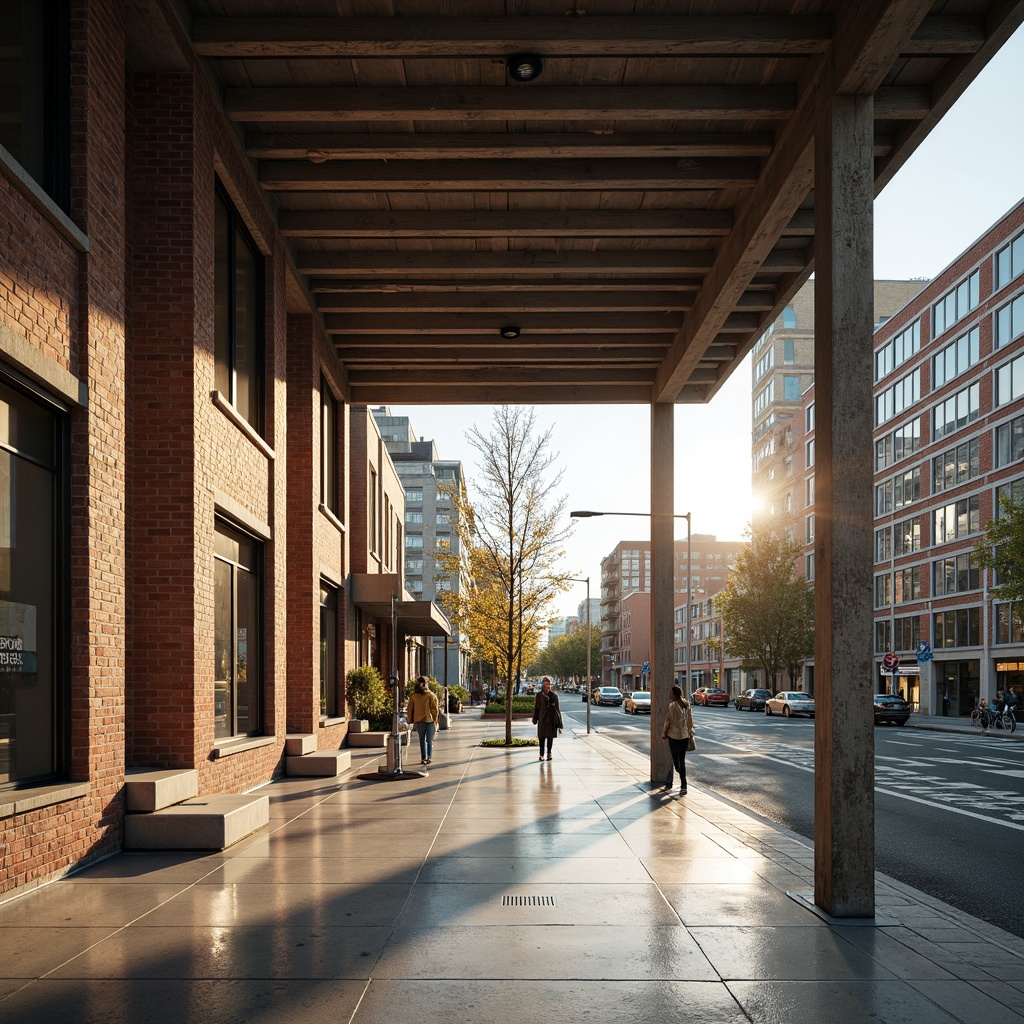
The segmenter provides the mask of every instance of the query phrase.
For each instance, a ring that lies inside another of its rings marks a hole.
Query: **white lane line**
[[[892,740],[888,740],[888,744],[906,746],[918,748],[924,746],[924,744],[918,743],[911,743],[902,741]]]
[[[1024,832],[1024,824],[1010,822],[945,804],[940,803],[896,791],[883,788],[876,785],[875,792],[929,807]],[[796,764],[786,760],[759,753],[755,751],[743,751],[770,761],[814,775],[814,768]],[[732,745],[708,738],[707,742],[717,743],[722,746],[728,747]]]

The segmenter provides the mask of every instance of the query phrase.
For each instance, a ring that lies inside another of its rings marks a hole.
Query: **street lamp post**
[[[688,691],[690,682],[690,609],[692,566],[691,537],[691,513],[675,514],[647,512],[578,510],[570,512],[570,518],[589,518],[605,516],[632,516],[653,519],[669,518],[686,520],[687,528],[687,555],[685,628],[684,632],[686,681],[684,688],[684,695]],[[652,689],[652,747],[651,751],[652,773],[655,765],[654,735],[656,731],[653,708],[653,686]],[[590,730],[590,703],[588,698],[588,734]],[[673,577],[674,579],[674,549],[671,560]]]
[[[591,710],[590,689],[592,669],[592,633],[590,599],[590,575],[584,578],[565,578],[574,582],[582,582],[586,584],[586,614],[587,644],[586,721],[586,731],[589,736],[591,732]]]

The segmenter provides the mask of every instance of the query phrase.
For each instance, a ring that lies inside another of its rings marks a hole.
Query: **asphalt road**
[[[1024,744],[990,736],[952,734],[887,726],[875,729],[876,799],[876,869],[1024,938],[1024,874],[1020,853],[1024,841]],[[687,758],[688,778],[808,839],[813,839],[814,722],[806,719],[784,719],[728,709],[694,707],[698,751]],[[625,715],[619,708],[592,708],[592,727],[649,754],[650,725],[646,716]],[[566,696],[562,707],[583,719],[586,707]]]

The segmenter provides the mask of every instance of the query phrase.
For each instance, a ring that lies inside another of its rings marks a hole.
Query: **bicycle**
[[[997,728],[1013,733],[1016,728],[1016,720],[1014,715],[1008,711],[1000,713],[988,708],[974,709],[971,715],[971,726],[981,726],[983,732],[991,728]]]

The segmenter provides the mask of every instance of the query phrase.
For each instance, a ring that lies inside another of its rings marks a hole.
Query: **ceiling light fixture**
[[[514,339],[519,337],[521,332],[519,326],[513,325],[509,325],[500,328],[500,336],[506,339]]]
[[[543,69],[543,63],[539,56],[532,54],[517,54],[507,59],[506,65],[509,75],[513,80],[521,82],[528,82],[538,78]]]

